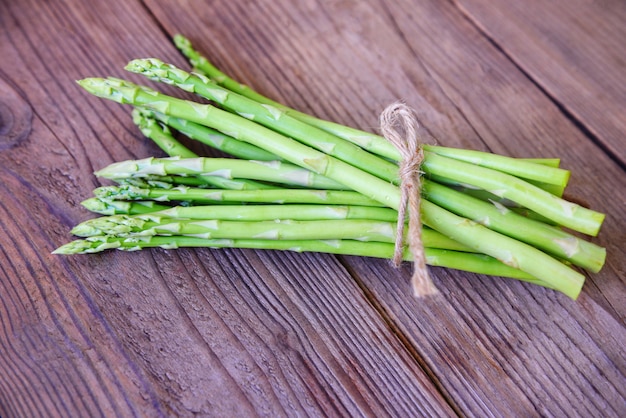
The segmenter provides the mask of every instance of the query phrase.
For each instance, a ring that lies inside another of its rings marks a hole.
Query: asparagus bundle
[[[86,208],[103,216],[79,224],[71,231],[82,238],[58,248],[56,254],[92,253],[109,249],[134,250],[151,247],[172,248],[188,247],[245,248],[322,252],[388,258],[393,255],[401,196],[398,175],[399,151],[381,136],[319,119],[289,108],[263,96],[227,77],[192,48],[187,39],[177,34],[174,41],[196,69],[190,73],[154,58],[132,60],[125,69],[156,81],[174,85],[203,99],[197,102],[169,96],[152,89],[115,78],[90,78],[78,81],[83,88],[94,95],[134,106],[133,120],[169,157],[116,162],[95,173],[118,184],[95,189],[95,197],[82,202]],[[423,144],[421,218],[424,250],[427,264],[523,280],[554,289],[576,299],[586,278],[577,268],[598,272],[605,261],[605,250],[574,233],[597,235],[605,215],[562,199],[570,172],[560,168],[558,159],[518,159],[482,152]],[[197,156],[176,138],[195,139],[227,155],[223,158]],[[404,248],[403,259],[411,260],[410,249]]]

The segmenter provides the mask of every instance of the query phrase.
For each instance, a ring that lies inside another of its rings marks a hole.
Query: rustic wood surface
[[[626,414],[626,291],[626,216],[626,116],[626,3],[620,0],[586,1],[378,0],[294,1],[158,1],[0,0],[0,417],[73,416],[521,416],[616,417]],[[183,67],[187,64],[170,41],[174,33],[182,33],[228,74],[265,94],[298,109],[345,124],[375,131],[379,111],[398,98],[417,108],[421,119],[440,144],[486,150],[517,157],[558,156],[573,173],[567,196],[608,215],[602,231],[593,241],[608,248],[608,261],[601,273],[589,276],[579,300],[521,282],[434,268],[430,270],[442,295],[418,301],[409,292],[410,266],[395,271],[385,260],[247,250],[156,250],[69,257],[53,256],[49,252],[71,239],[69,228],[91,216],[79,205],[99,183],[92,173],[110,162],[162,154],[132,126],[129,108],[87,95],[73,81],[90,76],[116,76],[146,83],[122,69],[131,58],[154,56]]]

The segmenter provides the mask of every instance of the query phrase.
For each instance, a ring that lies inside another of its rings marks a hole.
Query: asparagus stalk
[[[301,221],[324,220],[345,220],[354,219],[391,222],[397,222],[397,212],[388,208],[365,206],[337,205],[277,204],[249,205],[237,205],[185,206],[178,206],[168,207],[162,210],[129,216],[100,217],[88,220],[78,225],[88,228],[97,225],[101,222],[112,222],[111,219],[123,222],[134,222],[134,220],[156,222],[183,220],[215,220],[248,221],[295,220]]]
[[[96,172],[96,176],[114,180],[130,178],[141,178],[155,175],[160,176],[174,175],[185,176],[216,176],[228,179],[237,178],[244,178],[314,188],[341,190],[346,188],[342,184],[328,178],[291,164],[277,161],[270,162],[250,161],[235,159],[202,157],[181,159],[177,157],[165,158],[158,158],[150,157],[145,159],[124,161],[114,163]]]
[[[226,239],[211,239],[183,236],[151,236],[129,237],[95,236],[84,239],[75,240],[55,250],[53,254],[89,254],[114,249],[129,251],[134,251],[146,248],[156,248],[173,249],[189,247],[202,248],[239,248],[304,252],[314,252],[389,259],[393,254],[394,246],[387,243],[344,240],[264,240],[248,239],[244,240]],[[508,266],[491,257],[478,254],[432,248],[426,248],[425,252],[428,265],[455,269],[493,276],[517,279],[550,288],[551,286],[517,269]],[[407,261],[411,259],[411,255],[406,251],[403,258]]]
[[[193,188],[156,189],[152,188],[138,188],[130,186],[106,186],[94,189],[94,193],[99,199],[136,200],[181,201],[196,204],[226,203],[230,202],[249,203],[291,203],[339,205],[382,206],[379,202],[368,198],[356,192],[350,191],[321,190],[307,189],[290,189],[240,190],[212,190]]]
[[[230,179],[214,175],[186,176],[153,176],[149,176],[140,178],[136,177],[120,178],[112,179],[121,185],[138,187],[143,188],[154,188],[169,189],[177,187],[195,187],[207,189],[246,190],[254,190],[275,188],[275,186],[263,182],[246,179]]]
[[[458,190],[463,189],[474,196],[487,200],[489,199],[502,201],[504,203],[508,206],[515,205],[520,206],[517,203],[494,195],[484,190],[468,184],[466,184],[451,180],[447,178],[439,176],[435,174],[429,173],[429,178],[441,184],[444,184]],[[526,182],[544,190],[557,197],[562,197],[565,189],[566,188],[550,184],[535,182],[531,180],[526,180]]]
[[[271,161],[280,159],[280,158],[256,146],[243,142],[223,133],[205,126],[194,123],[184,119],[172,117],[147,109],[141,109],[140,112],[144,115],[157,120],[188,137],[225,153],[241,159],[248,160]]]
[[[233,205],[211,206],[195,206],[189,207],[177,206],[157,212],[153,212],[148,216],[137,216],[151,221],[154,217],[174,219],[196,220],[205,219],[248,221],[295,220],[301,221],[355,219],[392,222],[397,222],[397,211],[388,208],[368,206],[342,205],[289,204],[265,204],[261,205]]]
[[[527,182],[508,174],[427,152],[422,165],[424,171],[444,178],[478,187],[503,198],[509,199],[522,205],[545,217],[573,230],[592,235],[597,235],[605,215],[557,197]]]
[[[526,160],[513,158],[495,154],[472,150],[459,149],[425,144],[424,147],[425,150],[442,156],[502,172],[510,175],[537,182],[558,186],[562,188],[566,186],[570,176],[570,171],[548,165],[540,164]]]
[[[503,210],[509,210],[525,217],[539,221],[553,226],[557,226],[557,223],[526,208],[513,201],[500,197],[481,189],[475,188],[474,186],[464,185],[444,179],[433,175],[429,175],[429,179],[439,184],[442,184],[465,195],[491,204]]]
[[[112,179],[120,185],[144,188],[153,188],[170,189],[181,186],[208,189],[206,188],[233,190],[250,190],[269,189],[276,188],[276,185],[248,179],[229,179],[217,176],[170,176],[148,175],[144,177],[129,177]]]

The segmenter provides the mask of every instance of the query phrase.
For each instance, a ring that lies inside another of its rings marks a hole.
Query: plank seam
[[[451,395],[446,389],[436,374],[429,366],[417,348],[411,343],[410,338],[403,334],[401,327],[398,326],[386,309],[378,300],[375,295],[365,284],[359,277],[357,272],[343,256],[337,256],[338,261],[362,291],[365,298],[379,315],[391,332],[398,340],[402,346],[424,374],[436,390],[447,403],[457,416],[464,416],[462,410],[456,403]]]

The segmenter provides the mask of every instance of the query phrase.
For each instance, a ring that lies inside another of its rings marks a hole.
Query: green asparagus
[[[310,189],[287,189],[281,188],[258,190],[218,190],[210,189],[178,187],[166,189],[152,188],[143,188],[124,185],[120,186],[103,186],[93,190],[96,197],[109,200],[113,199],[122,200],[153,200],[163,202],[171,201],[186,202],[194,204],[203,204],[236,202],[241,203],[288,203],[350,205],[373,206],[383,206],[382,204],[353,191],[322,190]]]
[[[96,188],[93,197],[82,202],[85,209],[104,215],[78,224],[71,232],[84,238],[58,248],[56,254],[92,253],[109,249],[134,250],[152,247],[170,248],[191,247],[265,249],[320,252],[389,258],[393,255],[398,211],[402,199],[398,185],[399,152],[381,136],[306,115],[267,98],[227,77],[194,49],[186,38],[177,35],[174,40],[196,69],[192,74],[156,59],[132,60],[126,69],[194,93],[211,102],[203,103],[180,99],[117,78],[91,78],[78,81],[81,86],[94,95],[134,106],[133,119],[144,135],[152,139],[169,157],[121,161],[98,170],[96,176],[119,184]],[[518,159],[488,153],[424,144],[421,212],[423,241],[428,265],[520,279],[554,289],[576,299],[585,280],[570,264],[597,273],[605,262],[606,250],[561,229],[597,235],[605,215],[561,198],[571,173],[559,167],[559,159]],[[211,158],[197,155],[173,134],[197,140],[235,158]],[[405,246],[404,260],[413,258]]]

